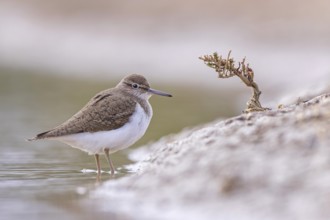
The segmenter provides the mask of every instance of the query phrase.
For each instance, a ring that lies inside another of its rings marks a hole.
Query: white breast
[[[148,106],[150,114],[148,115],[138,103],[136,106],[135,113],[131,116],[128,122],[123,126],[117,129],[109,131],[102,131],[91,133],[82,133],[76,134],[53,138],[54,139],[60,141],[87,152],[90,154],[102,154],[104,149],[108,148],[112,153],[119,150],[127,148],[133,144],[143,136],[147,129],[149,124],[152,117],[152,108],[148,102]]]

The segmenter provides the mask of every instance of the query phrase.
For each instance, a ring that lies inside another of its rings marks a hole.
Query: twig
[[[206,65],[214,69],[218,74],[218,78],[229,78],[234,76],[238,76],[248,87],[252,87],[253,91],[251,99],[247,103],[247,108],[243,112],[248,113],[246,112],[262,111],[269,110],[269,108],[265,108],[261,106],[259,99],[261,94],[261,92],[258,87],[258,86],[254,81],[254,74],[253,70],[249,66],[249,64],[245,64],[246,58],[245,58],[240,62],[238,62],[238,66],[236,69],[234,59],[230,57],[231,52],[230,50],[225,60],[215,52],[213,55],[205,55],[198,58],[203,60]]]

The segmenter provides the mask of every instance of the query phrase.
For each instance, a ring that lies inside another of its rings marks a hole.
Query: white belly
[[[117,129],[109,131],[102,131],[91,133],[82,133],[64,136],[54,138],[52,139],[60,141],[87,152],[90,154],[102,154],[105,148],[109,149],[111,153],[129,147],[142,137],[146,131],[151,119],[152,115],[152,110],[149,104],[150,114],[151,115],[147,115],[141,106],[137,104],[135,113],[131,117],[129,121],[123,126]]]

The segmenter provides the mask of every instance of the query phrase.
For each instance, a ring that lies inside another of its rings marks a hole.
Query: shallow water
[[[64,121],[78,110],[97,92],[106,88],[114,86],[115,82],[101,83],[48,77],[24,73],[12,72],[8,71],[0,71],[0,118],[1,122],[0,131],[1,135],[0,150],[0,205],[1,219],[56,219],[60,218],[71,219],[111,218],[123,219],[115,213],[103,213],[81,205],[80,201],[86,198],[86,193],[99,185],[96,181],[96,174],[92,172],[81,172],[85,169],[95,169],[94,157],[64,144],[52,141],[43,141],[27,142],[26,138],[32,137],[37,133],[50,128]],[[146,134],[135,146],[139,146],[167,134],[181,130],[185,126],[190,126],[222,116],[228,116],[236,113],[233,109],[234,103],[221,95],[206,92],[198,95],[189,91],[164,85],[156,88],[173,93],[175,98],[171,99],[159,98],[152,98],[151,102],[154,107],[154,117]],[[102,176],[102,181],[119,178],[133,172],[127,165],[133,163],[128,159],[129,149],[111,155],[117,172],[114,178],[104,172]],[[102,167],[105,171],[109,170],[106,160],[102,157]],[[213,98],[228,100],[225,102],[213,102]],[[207,97],[210,99],[203,99],[203,95]],[[173,120],[168,119],[173,116]]]

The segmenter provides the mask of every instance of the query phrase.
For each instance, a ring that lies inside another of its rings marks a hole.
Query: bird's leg
[[[101,170],[99,158],[99,154],[96,154],[94,155],[95,157],[97,169],[97,177],[99,178],[101,174]]]
[[[111,175],[114,175],[115,170],[112,162],[109,155],[109,149],[105,148],[104,151],[106,157],[110,167],[111,173]]]

